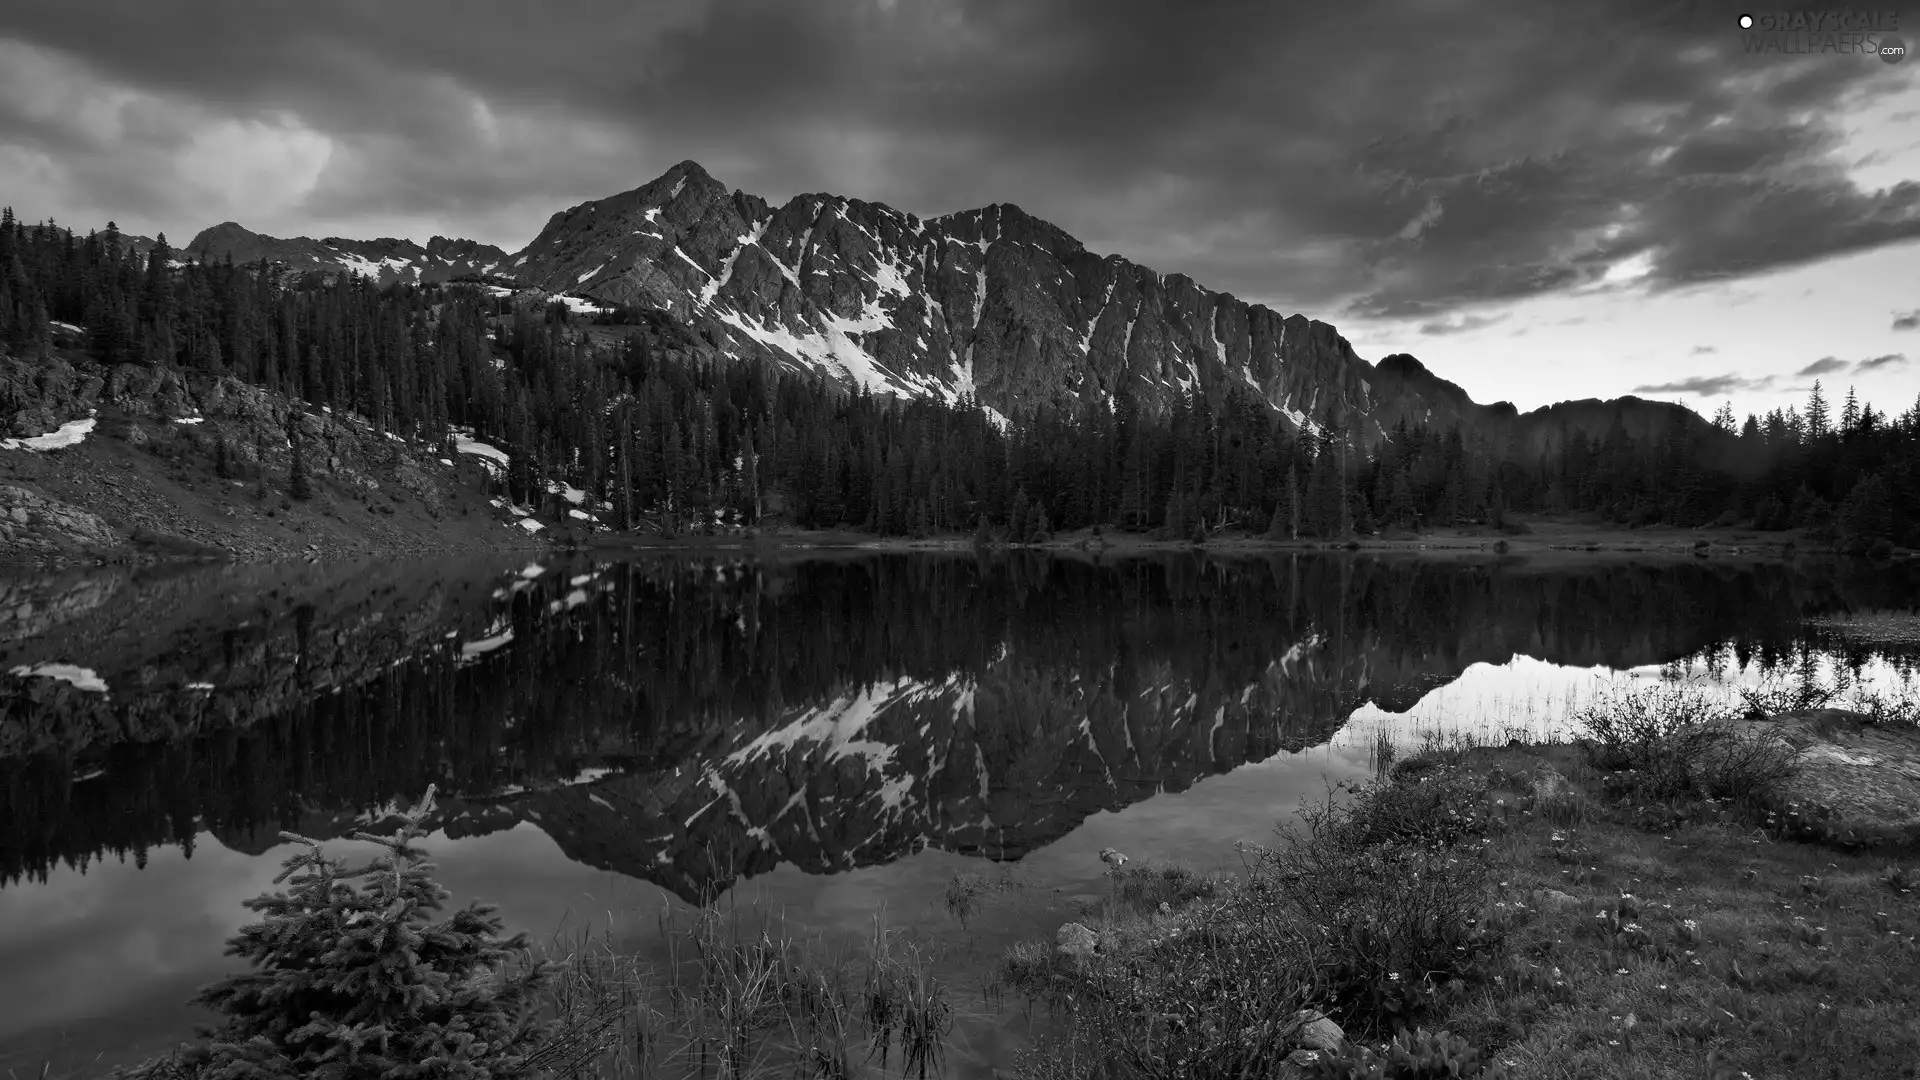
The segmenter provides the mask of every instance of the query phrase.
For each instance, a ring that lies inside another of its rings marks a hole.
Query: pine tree
[[[1806,434],[1809,439],[1818,439],[1828,434],[1830,421],[1829,409],[1824,396],[1821,383],[1817,378],[1812,387],[1805,417]]]
[[[289,493],[292,498],[299,500],[311,499],[313,493],[303,448],[304,438],[296,426],[290,430],[289,439],[291,446],[291,462],[289,476]]]
[[[1855,484],[1840,506],[1835,523],[1841,545],[1851,552],[1865,552],[1876,541],[1886,539],[1891,535],[1893,523],[1889,487],[1879,475],[1875,474],[1863,478]]]
[[[1051,527],[1048,516],[1042,503],[1036,501],[1031,504],[1027,540],[1032,543],[1043,543],[1049,539],[1051,532]]]
[[[1288,514],[1288,538],[1297,540],[1301,530],[1302,508],[1301,494],[1297,469],[1289,468],[1285,498]]]
[[[199,1076],[235,1080],[324,1076],[341,1080],[393,1080],[404,1077],[510,1080],[541,1075],[537,1054],[557,1027],[537,1019],[538,994],[551,976],[551,966],[524,962],[525,935],[504,939],[492,906],[475,903],[436,922],[431,920],[450,894],[431,877],[434,868],[414,841],[426,833],[422,821],[432,807],[432,787],[391,836],[353,835],[387,851],[356,870],[324,854],[316,841],[288,832],[280,837],[306,848],[288,858],[274,883],[292,886],[245,902],[262,920],[244,927],[229,942],[228,952],[250,960],[254,969],[206,987],[195,1001],[224,1015],[200,1045],[184,1048],[179,1057]],[[154,1077],[170,1075],[162,1059],[123,1075]]]

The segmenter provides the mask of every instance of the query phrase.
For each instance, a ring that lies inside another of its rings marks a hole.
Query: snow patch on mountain
[[[78,445],[95,429],[96,421],[93,417],[65,422],[53,432],[24,438],[8,438],[0,441],[0,449],[45,452],[63,449]]]
[[[772,219],[769,217],[753,226],[748,233],[735,238],[735,245],[725,258],[719,276],[711,278],[700,294],[697,302],[702,306],[710,305],[719,292],[731,278],[735,263],[741,253],[749,246],[757,245]]]
[[[889,375],[877,360],[847,335],[879,328],[865,319],[841,319],[831,315],[821,316],[831,324],[829,329],[799,335],[777,323],[756,323],[734,311],[721,311],[717,317],[723,322],[763,345],[786,354],[797,362],[823,365],[870,391],[889,393],[912,393],[909,385]]]
[[[10,670],[14,676],[23,678],[42,677],[64,681],[83,691],[108,694],[108,685],[93,669],[67,663],[49,662],[28,666],[17,666]]]

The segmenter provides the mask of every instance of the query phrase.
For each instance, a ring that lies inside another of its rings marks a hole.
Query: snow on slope
[[[0,441],[0,449],[42,452],[63,449],[80,444],[95,428],[96,420],[91,418],[65,422],[55,432],[24,438],[8,438]]]
[[[527,261],[525,284],[558,293],[582,287],[593,300],[668,310],[727,357],[771,357],[799,371],[818,371],[871,393],[956,402],[987,397],[1003,411],[987,413],[999,425],[1040,397],[1105,396],[1109,408],[1120,383],[1149,385],[1154,401],[1244,385],[1297,426],[1307,426],[1314,409],[1302,373],[1338,370],[1338,364],[1302,369],[1275,355],[1277,313],[1201,287],[1180,275],[1162,275],[1116,255],[1092,256],[1072,237],[1014,207],[1001,205],[924,220],[881,205],[827,195],[800,195],[778,207],[720,185],[694,163],[682,162],[648,185],[558,213],[515,261]]]

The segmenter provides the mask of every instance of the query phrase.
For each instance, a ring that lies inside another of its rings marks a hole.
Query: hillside
[[[498,503],[496,470],[479,452],[444,456],[445,448],[374,431],[367,421],[322,410],[290,412],[286,398],[236,380],[102,365],[62,349],[46,364],[29,364],[0,351],[0,395],[64,419],[51,437],[6,439],[0,446],[0,562],[180,557],[397,556],[544,547],[549,537],[583,535],[549,511],[542,537],[519,524],[522,516]],[[290,424],[301,442],[312,495],[292,498]]]

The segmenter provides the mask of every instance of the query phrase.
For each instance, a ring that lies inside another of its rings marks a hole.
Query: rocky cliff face
[[[555,213],[532,243],[513,256],[470,240],[268,238],[229,221],[201,232],[183,252],[194,259],[274,260],[290,274],[360,272],[384,285],[480,275],[558,295],[665,310],[700,336],[702,352],[770,362],[880,393],[975,402],[1004,420],[1051,408],[1107,407],[1124,391],[1153,411],[1190,392],[1218,403],[1230,393],[1251,394],[1300,431],[1336,426],[1372,441],[1402,419],[1444,426],[1455,423],[1508,437],[1516,453],[1554,445],[1564,428],[1602,437],[1617,415],[1639,430],[1706,421],[1679,407],[1624,398],[1598,408],[1520,415],[1506,402],[1483,406],[1403,353],[1369,365],[1328,323],[1279,312],[1112,255],[1096,255],[1063,230],[1008,203],[927,219],[875,203],[829,194],[798,195],[779,206],[726,186],[687,160],[639,188]]]
[[[1328,324],[1255,306],[1176,275],[1165,276],[1115,255],[1098,256],[1058,228],[1006,203],[929,220],[861,200],[826,194],[799,195],[776,209],[758,197],[728,190],[694,162],[683,162],[643,187],[556,214],[533,242],[504,267],[525,283],[553,292],[578,291],[606,301],[662,308],[697,326],[728,355],[772,360],[802,370],[825,370],[855,386],[902,395],[974,400],[1004,416],[1027,415],[1039,407],[1105,403],[1125,389],[1152,409],[1192,390],[1218,399],[1235,387],[1255,395],[1302,428],[1370,409],[1369,367]]]
[[[425,284],[462,276],[495,274],[507,255],[497,247],[468,240],[434,236],[424,247],[410,240],[383,238],[364,241],[333,237],[316,240],[306,237],[284,239],[257,234],[231,221],[203,230],[186,247],[182,254],[206,263],[230,259],[238,265],[265,259],[282,265],[289,274],[297,275],[313,272],[328,276],[349,272],[360,273],[384,286],[400,282]]]

